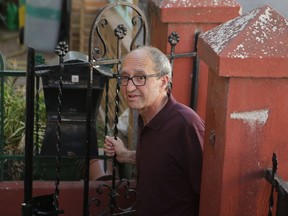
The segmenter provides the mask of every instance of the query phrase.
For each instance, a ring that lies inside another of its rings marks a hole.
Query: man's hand
[[[115,139],[113,137],[107,136],[105,137],[104,150],[107,156],[114,156],[116,153],[116,158],[119,162],[124,163],[128,163],[135,164],[136,151],[132,151],[127,149],[124,145],[123,141],[119,138]]]

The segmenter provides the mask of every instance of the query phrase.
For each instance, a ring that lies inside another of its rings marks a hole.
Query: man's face
[[[161,94],[166,93],[165,88],[165,77],[146,77],[146,84],[142,86],[135,86],[130,79],[127,86],[121,86],[121,90],[124,97],[127,103],[130,108],[139,110],[140,112],[155,108],[161,99]],[[127,76],[129,77],[143,75],[157,74],[158,72],[153,70],[154,66],[152,61],[148,57],[146,52],[142,50],[137,50],[132,53],[128,54],[124,60],[122,67],[121,76]]]

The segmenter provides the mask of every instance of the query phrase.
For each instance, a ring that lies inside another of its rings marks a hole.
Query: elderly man
[[[127,163],[136,164],[137,170],[137,192],[136,211],[138,216],[194,216],[198,215],[202,164],[202,155],[204,131],[204,122],[193,110],[186,106],[177,102],[172,95],[170,91],[171,74],[172,72],[171,65],[168,59],[161,51],[156,48],[145,46],[132,51],[124,57],[119,80],[121,86],[121,90],[129,108],[138,110],[139,114],[138,127],[138,141],[136,151],[127,149],[119,137],[116,141],[113,137],[106,136],[104,148],[107,155],[110,156],[116,155],[117,160],[121,163]]]

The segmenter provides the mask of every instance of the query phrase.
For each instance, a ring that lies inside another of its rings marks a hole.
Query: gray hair
[[[140,49],[145,51],[148,55],[149,59],[153,62],[154,66],[154,71],[159,73],[161,76],[166,75],[168,75],[169,79],[168,90],[171,90],[172,76],[172,67],[170,62],[166,55],[157,48],[150,46],[141,46],[136,49],[137,50],[139,50]]]

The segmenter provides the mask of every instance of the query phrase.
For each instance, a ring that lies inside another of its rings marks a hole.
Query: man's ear
[[[164,75],[163,77],[162,75],[162,81],[161,79],[162,83],[162,86],[166,86],[164,87],[167,88],[169,84],[169,76],[168,75]]]

